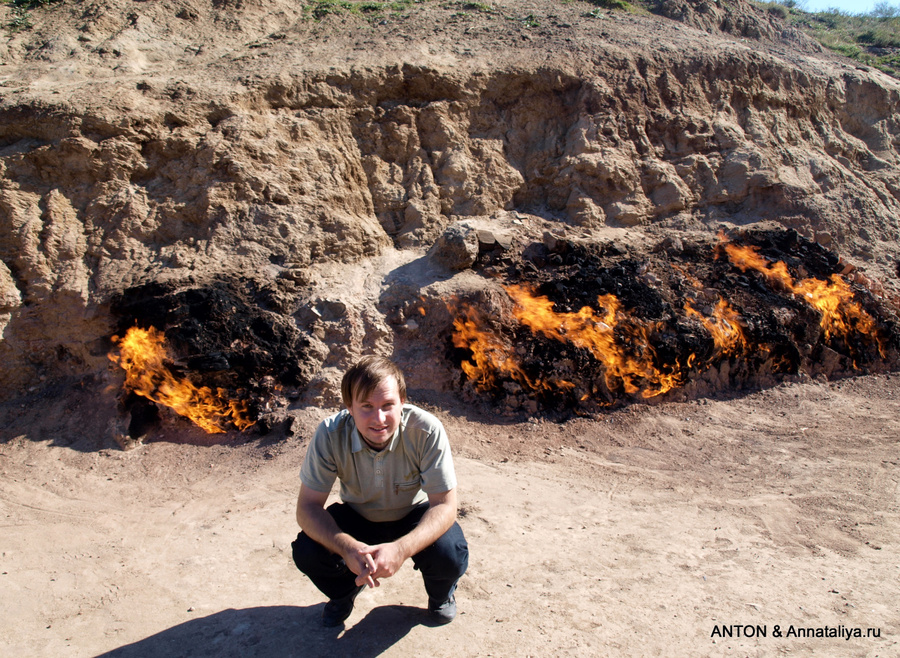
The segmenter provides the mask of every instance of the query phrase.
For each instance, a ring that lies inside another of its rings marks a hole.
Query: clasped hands
[[[379,579],[391,577],[399,570],[406,558],[395,542],[391,542],[373,546],[363,545],[349,556],[349,560],[345,556],[345,562],[357,576],[355,583],[358,586],[368,585],[370,587],[380,586]]]

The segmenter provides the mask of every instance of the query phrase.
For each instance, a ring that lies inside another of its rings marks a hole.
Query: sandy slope
[[[3,517],[0,617],[0,651],[5,655],[237,656],[734,655],[890,656],[898,653],[900,584],[897,437],[900,432],[900,376],[873,375],[831,383],[796,383],[727,400],[703,400],[618,411],[600,420],[567,423],[489,424],[462,408],[441,412],[455,443],[461,487],[462,524],[471,544],[471,564],[458,592],[461,614],[450,627],[430,628],[421,612],[424,596],[418,575],[408,566],[378,589],[363,592],[344,632],[328,632],[318,626],[322,597],[294,569],[289,556],[298,468],[318,411],[310,410],[299,439],[270,445],[257,442],[206,447],[156,443],[128,452],[58,447],[21,438],[0,446],[0,507]],[[809,628],[879,629],[881,638],[785,638],[789,626]],[[765,627],[765,638],[715,638],[716,628],[740,624]]]

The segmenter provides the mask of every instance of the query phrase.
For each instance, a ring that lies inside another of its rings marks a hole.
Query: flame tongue
[[[535,334],[585,349],[599,362],[609,392],[625,389],[628,394],[639,394],[646,398],[662,394],[681,384],[682,378],[677,367],[671,372],[665,372],[654,365],[656,354],[649,341],[650,334],[655,327],[653,323],[643,323],[620,308],[619,300],[611,295],[598,296],[599,312],[587,306],[574,313],[556,312],[552,301],[544,296],[537,296],[533,288],[522,285],[512,285],[504,288],[515,303],[513,317]],[[498,332],[489,328],[480,313],[468,306],[455,321],[454,346],[472,351],[472,359],[461,364],[462,369],[481,391],[493,388],[496,376],[506,376],[533,391],[571,390],[577,387],[573,382],[553,376],[531,377],[523,370],[511,341]]]
[[[726,300],[720,297],[714,309],[711,317],[704,316],[694,309],[690,302],[685,302],[684,309],[688,317],[694,317],[698,319],[713,339],[717,356],[721,356],[740,353],[746,350],[748,346],[740,320],[740,315],[730,306]]]
[[[147,330],[134,327],[129,329],[124,338],[112,338],[119,348],[119,354],[110,354],[109,358],[126,371],[125,389],[173,409],[178,414],[185,416],[209,433],[224,433],[223,425],[229,422],[239,429],[245,429],[254,423],[247,418],[246,402],[226,399],[223,389],[214,390],[205,386],[197,386],[188,380],[175,377],[164,363],[166,358],[165,336],[153,327]]]
[[[564,380],[554,379],[532,378],[523,370],[516,359],[515,351],[510,341],[502,335],[487,328],[487,324],[482,316],[473,308],[467,307],[461,316],[454,320],[455,333],[452,340],[455,347],[470,349],[473,361],[464,361],[461,366],[466,375],[482,390],[493,388],[497,374],[507,376],[532,390],[551,390],[555,388],[573,388],[574,384]]]
[[[464,305],[454,321],[453,345],[471,351],[471,357],[460,366],[479,391],[498,391],[498,384],[514,395],[509,379],[519,383],[529,395],[549,400],[548,392],[570,390],[582,401],[590,398],[604,406],[623,393],[648,399],[684,385],[689,377],[721,364],[720,369],[705,379],[720,382],[734,369],[727,359],[746,359],[744,370],[759,368],[761,372],[789,372],[802,364],[803,354],[788,357],[782,346],[784,331],[797,329],[773,320],[776,329],[770,331],[751,314],[745,318],[719,293],[677,263],[669,263],[680,281],[694,288],[682,294],[671,287],[668,297],[682,295],[679,305],[692,324],[702,326],[711,341],[712,349],[696,350],[703,340],[694,330],[680,337],[674,335],[680,324],[675,304],[649,321],[629,309],[613,294],[600,294],[592,304],[571,312],[559,312],[550,297],[538,295],[536,286],[528,284],[503,286],[513,303],[512,312],[490,322],[476,309]],[[721,247],[735,267],[745,272],[751,269],[764,275],[769,287],[801,300],[820,313],[818,337],[810,343],[829,342],[838,355],[849,356],[856,369],[858,357],[868,358],[858,339],[871,345],[876,341],[882,358],[886,358],[887,342],[874,318],[855,301],[855,291],[836,273],[824,280],[812,278],[793,279],[785,261],[769,262],[753,246],[742,247],[726,241]],[[578,350],[549,350],[549,354],[537,354],[534,345],[569,344]],[[769,309],[770,299],[756,301],[750,296],[748,306]],[[571,285],[585,294],[594,276]],[[663,279],[643,276],[640,285],[658,285]],[[539,342],[527,341],[526,328]],[[635,287],[624,286],[635,300]],[[722,274],[706,279],[720,282]],[[572,382],[559,378],[561,370]]]
[[[783,261],[771,262],[765,259],[754,246],[740,246],[729,242],[723,245],[730,261],[742,271],[753,270],[762,274],[771,282],[794,294],[821,314],[820,324],[825,340],[829,340],[835,336],[847,337],[854,331],[867,336],[875,337],[878,341],[880,356],[885,357],[885,351],[882,342],[877,334],[875,321],[854,299],[854,295],[849,285],[837,274],[832,274],[827,281],[811,278],[796,280],[789,274],[787,266]]]
[[[622,386],[628,394],[640,393],[645,398],[665,393],[680,384],[679,374],[663,372],[654,365],[656,355],[649,341],[649,335],[653,327],[622,311],[618,298],[612,295],[600,295],[597,299],[600,313],[586,305],[574,313],[560,313],[553,310],[554,303],[548,298],[535,296],[533,288],[514,284],[505,289],[516,303],[514,317],[536,333],[586,349],[603,365],[607,387],[612,391]],[[617,327],[630,345],[640,346],[638,350],[627,350],[616,334]]]

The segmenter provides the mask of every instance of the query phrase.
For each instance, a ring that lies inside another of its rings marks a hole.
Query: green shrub
[[[782,4],[773,2],[766,5],[766,9],[768,13],[772,15],[782,19],[786,19],[789,15],[789,11],[787,7]]]
[[[346,0],[317,0],[319,1],[311,4],[311,11],[312,15],[315,19],[320,20],[328,15],[339,14],[346,12],[351,11],[354,4]]]
[[[853,44],[834,44],[836,45],[827,46],[832,50],[848,57],[855,59],[859,59],[862,54],[862,50],[857,46]]]
[[[396,0],[384,2],[376,0],[364,0],[355,2],[350,0],[314,0],[305,5],[304,11],[318,21],[327,16],[346,13],[361,14],[370,16],[379,14],[384,11],[400,12],[408,9],[414,0]]]
[[[34,26],[31,20],[30,10],[41,8],[62,0],[2,0],[3,3],[11,6],[13,10],[13,16],[4,26],[8,31],[13,33],[30,29]]]
[[[33,25],[31,21],[29,13],[25,8],[19,7],[15,7],[13,11],[13,16],[8,23],[4,26],[12,33],[30,29]]]
[[[882,48],[895,48],[900,47],[900,36],[896,31],[881,29],[869,29],[859,34],[855,39],[860,43]]]
[[[590,3],[603,9],[618,10],[629,10],[629,3],[625,0],[589,0]]]

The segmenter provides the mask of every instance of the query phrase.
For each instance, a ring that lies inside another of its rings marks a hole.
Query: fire
[[[518,321],[546,337],[587,349],[604,367],[604,374],[608,389],[615,390],[620,383],[628,394],[639,393],[646,398],[662,394],[681,384],[680,374],[663,372],[654,366],[656,355],[649,340],[649,334],[653,327],[643,323],[621,309],[619,301],[614,295],[599,295],[597,301],[601,312],[597,313],[588,305],[573,313],[558,313],[553,310],[553,302],[544,296],[536,297],[532,288],[512,284],[505,289],[516,303],[513,314]],[[618,327],[624,340],[615,334]]]
[[[467,307],[461,316],[454,320],[455,333],[453,337],[453,346],[470,350],[473,354],[472,361],[462,362],[461,367],[470,380],[474,382],[479,389],[484,390],[493,388],[497,374],[505,375],[533,390],[551,390],[555,387],[560,388],[573,388],[574,384],[564,380],[532,378],[528,376],[516,360],[514,348],[507,338],[487,328],[487,324],[481,314],[473,308]]]
[[[720,368],[711,382],[756,368],[761,372],[794,372],[819,352],[812,345],[792,343],[790,336],[781,337],[779,324],[773,331],[766,327],[767,317],[745,316],[711,286],[721,279],[721,267],[712,268],[715,276],[706,283],[680,263],[670,263],[676,277],[671,292],[682,295],[680,303],[664,302],[666,311],[649,321],[623,305],[622,300],[611,294],[598,294],[596,301],[570,312],[560,311],[553,300],[539,294],[534,284],[503,285],[512,303],[508,312],[492,319],[473,307],[455,307],[453,345],[471,352],[460,368],[479,391],[496,390],[500,385],[512,394],[511,382],[518,382],[529,394],[544,398],[555,392],[569,392],[560,400],[592,400],[604,406],[618,395],[651,398],[685,385],[690,377],[719,364]],[[764,276],[772,288],[800,299],[818,312],[820,329],[814,344],[829,342],[839,357],[847,356],[857,368],[857,358],[870,358],[857,339],[876,342],[882,358],[887,358],[888,339],[873,317],[855,299],[854,289],[837,273],[825,279],[791,277],[787,263],[769,261],[753,246],[744,247],[728,242],[723,235],[718,254],[727,254],[731,264],[745,272],[752,270]],[[695,332],[683,337],[674,335],[686,317],[704,328],[713,346],[694,353]],[[539,354],[540,345],[546,346],[548,341],[573,346],[574,350],[547,350],[548,355]],[[568,381],[559,375],[575,370]]]
[[[189,419],[209,433],[222,433],[224,424],[229,422],[242,431],[254,423],[247,418],[248,411],[245,402],[226,399],[224,389],[213,390],[205,386],[197,386],[188,380],[175,377],[164,363],[167,357],[164,334],[152,327],[146,330],[132,326],[123,338],[113,337],[113,341],[119,348],[119,354],[110,353],[108,357],[126,371],[125,389],[171,408]]]
[[[715,356],[721,356],[745,352],[748,346],[740,321],[740,315],[725,300],[720,297],[713,311],[712,317],[704,316],[694,309],[690,302],[685,302],[684,309],[688,317],[696,317],[710,334],[716,347]]]
[[[598,299],[599,313],[587,305],[575,313],[553,311],[553,302],[544,296],[537,296],[531,287],[513,284],[504,288],[515,303],[512,316],[534,333],[588,350],[602,365],[607,388],[611,391],[623,389],[629,394],[639,394],[645,398],[657,396],[683,384],[679,366],[669,373],[655,366],[656,354],[649,340],[654,324],[642,322],[622,309],[617,298],[612,295],[600,295]],[[523,371],[509,339],[490,329],[474,309],[468,308],[454,322],[455,332],[453,340],[455,346],[470,349],[473,358],[461,365],[465,373],[481,389],[491,389],[497,375],[505,375],[527,386],[533,391],[576,388],[572,382],[554,378],[532,379]]]
[[[848,337],[853,332],[878,338],[875,321],[854,299],[854,294],[848,283],[837,274],[832,274],[827,281],[813,278],[795,280],[788,271],[787,264],[782,261],[771,262],[758,253],[754,246],[741,246],[726,241],[724,248],[731,262],[742,271],[753,270],[761,273],[771,282],[792,293],[818,311],[821,315],[820,324],[825,340],[829,340],[834,336]],[[878,340],[880,354],[885,357],[884,346]]]

